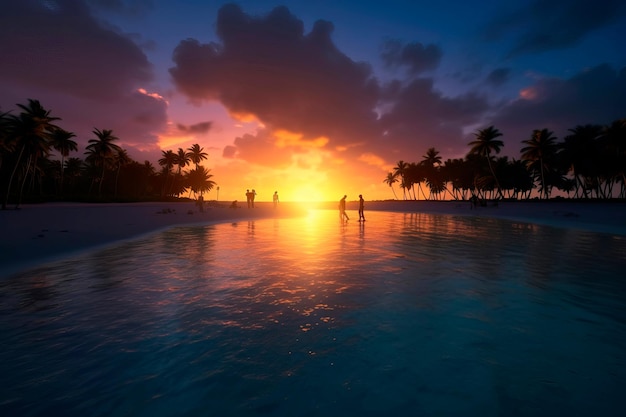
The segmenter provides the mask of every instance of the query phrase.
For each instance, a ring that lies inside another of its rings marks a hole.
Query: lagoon
[[[253,220],[204,226],[180,227],[44,265],[0,281],[0,382],[4,388],[0,408],[5,416],[258,416],[366,416],[395,415],[484,416],[621,415],[623,408],[622,386],[626,386],[626,236],[495,219],[418,213],[367,212],[367,222],[340,222],[335,211],[318,210],[303,218]]]

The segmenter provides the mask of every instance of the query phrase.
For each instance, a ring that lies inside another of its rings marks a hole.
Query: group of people
[[[344,195],[339,202],[339,214],[342,221],[345,219],[346,221],[350,219],[349,218],[346,212],[346,201],[347,195]],[[358,211],[359,217],[359,222],[365,222],[364,211],[364,200],[362,196],[363,195],[359,195],[359,207]]]
[[[254,201],[256,196],[256,192],[253,188],[252,190],[247,189],[246,191],[247,207],[250,208],[254,208]]]
[[[255,208],[254,204],[255,198],[257,194],[255,190],[256,189],[249,190],[251,189],[247,189],[246,191],[247,207],[250,208]],[[278,193],[276,190],[273,195],[273,204],[275,208],[276,208],[279,202],[279,198]]]

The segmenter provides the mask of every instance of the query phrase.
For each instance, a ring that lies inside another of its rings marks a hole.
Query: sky
[[[393,199],[392,189],[383,181],[399,160],[418,163],[432,146],[444,160],[464,157],[477,130],[493,125],[501,132],[504,145],[500,155],[518,159],[523,142],[536,129],[550,128],[560,140],[579,124],[608,124],[626,114],[626,4],[620,0],[451,1],[349,0],[286,1],[130,0],[0,0],[0,111],[16,112],[17,104],[36,98],[60,120],[57,125],[75,133],[81,159],[94,129],[112,129],[124,149],[137,161],[149,160],[157,167],[163,150],[176,150],[198,143],[210,155],[205,162],[220,189],[214,189],[205,199],[243,200],[246,189],[256,189],[258,201],[270,201],[275,190],[283,201],[339,200],[345,193],[350,201],[362,194],[366,200]]]

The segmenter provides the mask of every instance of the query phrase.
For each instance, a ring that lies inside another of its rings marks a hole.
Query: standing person
[[[276,190],[275,193],[273,195],[273,200],[274,208],[276,208],[278,204],[279,201],[279,197]]]
[[[365,221],[364,212],[364,200],[362,196],[363,195],[359,195],[359,211],[358,209],[359,217],[359,222],[363,221],[363,222]]]
[[[197,203],[200,212],[204,212],[204,199],[202,194],[198,197],[197,202]]]
[[[349,218],[345,211],[346,209],[346,201],[347,195],[344,195],[343,198],[340,199],[339,206],[339,211],[340,219],[343,220],[345,216],[345,219],[346,221],[350,219]]]
[[[253,189],[252,188],[251,195],[251,205],[253,209],[254,207],[254,199],[255,201],[256,191]]]
[[[251,208],[251,194],[249,189],[247,189],[246,192],[247,207],[250,208]]]

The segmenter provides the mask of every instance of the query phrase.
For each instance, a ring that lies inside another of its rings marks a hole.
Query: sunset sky
[[[358,0],[276,1],[258,0],[231,2],[200,0],[0,0],[0,111],[16,111],[16,104],[35,98],[60,119],[58,125],[77,134],[80,158],[93,129],[112,129],[122,147],[137,161],[151,160],[157,169],[161,151],[198,143],[210,154],[205,164],[220,187],[219,200],[243,200],[246,187],[256,189],[260,201],[269,201],[276,190],[283,200],[338,200],[346,193],[350,201],[363,194],[366,200],[394,198],[391,189],[382,181],[398,161],[419,162],[429,147],[436,147],[443,159],[464,157],[476,129],[493,125],[503,133],[504,154],[518,159],[521,143],[534,129],[549,128],[560,139],[577,125],[592,123],[607,124],[626,115],[626,4],[622,0],[478,1],[380,1]],[[207,199],[218,197],[214,189]]]

